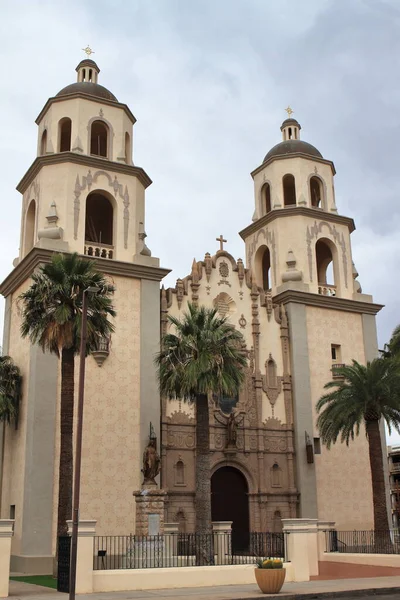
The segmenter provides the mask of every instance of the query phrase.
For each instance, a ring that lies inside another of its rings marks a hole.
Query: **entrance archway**
[[[219,469],[212,475],[211,482],[211,491],[212,521],[232,521],[232,549],[234,553],[243,552],[248,551],[250,538],[249,525],[248,485],[245,476],[237,469],[230,466],[224,466]]]

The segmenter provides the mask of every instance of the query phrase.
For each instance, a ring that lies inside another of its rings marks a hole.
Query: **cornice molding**
[[[385,306],[379,304],[359,301],[337,297],[328,296],[295,290],[286,290],[274,296],[273,299],[274,304],[282,304],[295,303],[310,306],[314,306],[327,309],[331,309],[362,314],[370,314],[375,315]]]
[[[354,221],[352,218],[347,217],[317,209],[300,206],[292,206],[279,209],[274,209],[251,224],[239,232],[240,235],[244,241],[250,234],[254,233],[262,227],[279,218],[284,217],[305,216],[315,220],[332,222],[347,226],[351,234],[356,229]]]
[[[35,121],[38,126],[42,118],[47,111],[50,105],[56,102],[60,102],[72,99],[81,98],[95,102],[99,104],[122,108],[127,115],[130,120],[131,120],[132,124],[136,124],[136,119],[132,112],[126,104],[106,99],[107,98],[101,98],[80,92],[75,93],[62,96],[50,97],[39,114]]]
[[[79,255],[83,258],[90,260],[94,260],[98,269],[102,272],[108,275],[142,279],[157,281],[161,281],[171,270],[159,267],[155,267],[113,260],[95,258],[85,255]],[[0,294],[6,297],[13,293],[23,282],[31,276],[33,272],[39,265],[50,262],[52,256],[58,252],[46,249],[34,247],[29,254],[25,257],[21,261],[0,285]]]
[[[253,179],[255,175],[262,171],[263,169],[274,161],[279,160],[286,160],[294,158],[303,158],[309,160],[313,162],[317,162],[331,166],[332,174],[335,175],[336,173],[334,163],[331,161],[308,154],[297,152],[285,155],[281,155],[273,156],[263,163],[258,167],[250,173]]]
[[[153,182],[142,168],[113,161],[103,158],[80,154],[73,152],[61,152],[37,157],[16,187],[17,191],[23,194],[32,181],[44,166],[56,164],[68,163],[72,163],[114,172],[121,173],[137,177],[146,189]]]

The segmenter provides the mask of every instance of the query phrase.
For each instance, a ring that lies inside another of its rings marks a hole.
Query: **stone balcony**
[[[333,363],[331,368],[332,374],[333,379],[342,379],[344,378],[342,374],[339,372],[337,371],[341,368],[347,366],[343,363]]]
[[[109,259],[114,259],[114,246],[105,244],[101,244],[87,241],[85,241],[84,254],[90,256]]]

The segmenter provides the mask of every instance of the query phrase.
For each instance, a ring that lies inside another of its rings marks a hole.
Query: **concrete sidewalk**
[[[365,590],[365,596],[385,594],[387,599],[400,597],[400,577],[390,577],[315,581],[300,583],[288,583],[284,585],[279,595],[270,596],[260,593],[257,585],[228,586],[140,591],[132,591],[100,593],[77,595],[78,600],[169,600],[174,599],[183,600],[187,598],[191,600],[249,600],[263,598],[292,598],[298,600],[323,597],[362,598]],[[68,596],[51,589],[15,581],[10,581],[10,597],[14,600],[66,600]]]

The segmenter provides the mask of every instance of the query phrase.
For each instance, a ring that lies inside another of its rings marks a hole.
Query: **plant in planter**
[[[263,593],[269,594],[278,593],[281,589],[285,580],[286,570],[283,566],[283,561],[278,559],[260,558],[256,561],[255,575],[258,586]]]

